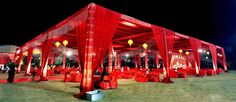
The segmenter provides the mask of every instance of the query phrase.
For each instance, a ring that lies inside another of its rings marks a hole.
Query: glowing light
[[[187,51],[184,53],[187,55],[189,55],[189,52]]]
[[[202,49],[198,49],[198,52],[201,53],[204,51]]]
[[[131,39],[130,40],[129,38],[128,43],[130,47],[133,43],[133,40]]]
[[[72,52],[71,51],[67,51],[66,54],[67,56],[71,56],[72,54]]]
[[[127,57],[129,57],[129,54],[124,55]]]
[[[208,59],[208,56],[206,56],[206,59]]]
[[[124,22],[126,21],[122,22],[122,24],[133,27],[137,26],[136,25],[132,23],[128,22]]]
[[[209,55],[211,53],[208,51],[205,53]]]
[[[219,52],[217,55],[220,56]]]
[[[147,55],[145,54],[147,53],[143,52],[143,56]]]
[[[56,42],[55,45],[57,47],[61,46],[60,45],[60,42]]]
[[[40,54],[42,52],[38,49],[34,49],[33,52],[33,54]]]
[[[19,48],[16,52],[16,54],[19,54],[20,53],[20,49]]]
[[[145,49],[149,46],[145,43],[143,45],[144,50]]]
[[[27,55],[28,53],[29,52],[24,52],[23,55]]]
[[[182,49],[179,49],[179,50],[180,55],[183,51]]]
[[[218,55],[221,57],[222,57],[222,54]]]
[[[64,40],[63,43],[64,46],[67,46],[68,42],[67,40]]]

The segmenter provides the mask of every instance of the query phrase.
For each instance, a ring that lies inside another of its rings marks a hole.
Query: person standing
[[[14,81],[15,71],[15,64],[12,62],[11,61],[8,65],[9,69],[8,74],[8,80],[7,78],[8,83],[12,83]]]

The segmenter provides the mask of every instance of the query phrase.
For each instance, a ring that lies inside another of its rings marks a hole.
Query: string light
[[[55,45],[57,47],[61,46],[60,45],[60,42],[56,42]]]
[[[145,43],[143,45],[144,50],[145,49],[149,46]]]
[[[128,43],[131,48],[132,43],[133,45],[133,40],[131,39],[129,39],[128,42]]]

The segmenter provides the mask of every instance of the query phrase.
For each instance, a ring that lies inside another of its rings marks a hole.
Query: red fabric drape
[[[33,52],[33,48],[31,48],[26,52],[28,53],[26,66],[25,75],[29,75],[31,67],[32,56]]]
[[[47,71],[48,59],[50,52],[52,44],[52,39],[48,39],[48,36],[47,39],[44,43],[42,43],[41,47],[42,45],[42,56],[41,60],[42,58],[41,65],[41,77],[40,75],[41,80],[45,80],[45,78]]]
[[[164,65],[166,71],[165,78],[169,78],[169,70],[170,64],[172,53],[174,41],[174,38],[175,32],[171,31],[172,30],[167,30],[167,29],[152,25],[152,29],[154,36],[156,40],[157,46],[161,57],[163,61],[163,65]]]
[[[138,56],[138,64],[141,68],[141,53],[139,53]]]
[[[155,62],[156,66],[156,68],[158,68],[159,62],[159,58],[160,60],[159,55],[158,53],[156,56]]]
[[[214,71],[216,71],[217,67],[218,69],[217,64],[217,50],[215,45],[211,44],[208,45],[212,56],[212,60],[213,66]]]
[[[223,59],[222,57],[224,69],[226,72],[228,69],[227,70],[227,65],[225,53],[224,48],[221,48],[222,55]]]
[[[119,54],[117,54],[117,68],[121,68],[120,67],[121,64],[119,63],[121,63]]]
[[[113,57],[112,50],[112,45],[110,45],[108,49],[109,49],[108,54],[108,72],[111,73],[112,71],[112,55]]]
[[[19,57],[20,58],[18,58],[16,63],[18,64],[17,72],[20,72],[21,68],[21,63],[23,55],[22,51],[21,53],[20,51]]]
[[[188,55],[185,56],[186,60],[186,68],[189,68],[189,59]]]
[[[138,66],[138,58],[139,57],[135,56],[134,57],[135,68],[139,67]]]
[[[148,53],[147,49],[144,50],[145,56],[145,67],[147,70],[149,66],[148,63]]]
[[[77,30],[78,36],[79,34],[78,41],[77,40],[78,44],[79,57],[81,64],[83,77],[82,78],[81,89],[80,91],[82,95],[85,92],[93,90],[92,80],[92,76],[98,66],[101,62],[101,61],[104,57],[106,52],[108,49],[109,45],[112,41],[113,33],[114,35],[117,26],[120,19],[120,14],[111,11],[102,7],[98,6],[91,5],[89,8],[89,12],[87,21],[85,22],[81,22],[81,23]]]
[[[200,54],[198,51],[201,47],[201,41],[197,39],[190,37],[189,40],[193,53],[196,64],[195,68],[196,66],[196,73],[199,74],[200,66],[201,59]]]

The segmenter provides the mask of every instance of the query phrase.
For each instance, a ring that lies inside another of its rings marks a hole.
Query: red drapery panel
[[[19,56],[16,62],[18,65],[17,72],[20,72],[21,68],[21,63],[23,55],[23,54],[24,53],[20,52]]]
[[[92,80],[92,76],[96,69],[99,65],[104,57],[108,48],[112,41],[113,34],[114,34],[119,21],[120,21],[120,14],[116,13],[104,8],[99,6],[94,6],[92,3],[88,9],[89,11],[88,18],[86,22],[81,22],[80,26],[78,27],[77,32],[79,36],[78,39],[78,45],[79,57],[81,64],[83,77],[81,85],[81,89],[80,91],[82,95],[85,92],[93,90]]]
[[[156,66],[157,69],[159,65],[159,60],[160,58],[158,53],[156,56],[155,62]]]
[[[141,67],[141,53],[139,53],[138,56],[138,66]]]
[[[48,59],[50,52],[50,51],[52,44],[52,39],[48,39],[48,36],[47,39],[44,43],[42,43],[41,47],[42,45],[42,54],[41,52],[42,56],[42,60],[41,63],[42,61],[41,66],[41,76],[40,76],[42,81],[43,79],[44,81],[44,76],[46,76],[47,71]]]
[[[84,21],[82,22],[77,22],[80,23],[76,30],[77,35],[78,35],[77,39],[78,55],[79,62],[81,66],[82,76],[82,83],[80,88],[80,92],[81,91],[85,92],[85,86],[86,80],[86,76],[84,76],[84,73],[87,73],[83,71],[85,70],[84,69],[88,66],[85,66],[85,61],[86,61],[85,57],[89,55],[86,53],[85,52],[87,51],[88,39],[87,41],[88,35],[88,33],[86,27],[87,23]]]
[[[222,55],[223,59],[222,57],[223,62],[224,70],[227,71],[227,65],[225,53],[224,48],[221,48]]]
[[[112,49],[112,45],[110,45],[108,49],[109,49],[108,54],[108,72],[111,73],[112,71],[112,56],[113,58]]]
[[[172,30],[167,30],[167,29],[152,25],[152,29],[154,36],[155,37],[158,49],[158,50],[163,61],[163,64],[165,68],[166,73],[165,77],[168,78],[169,78],[169,70],[170,64],[172,53],[174,41],[174,38],[175,32],[171,31]]]
[[[196,66],[196,73],[199,74],[200,66],[201,59],[200,54],[198,51],[201,47],[201,41],[197,39],[190,37],[189,40],[193,53],[196,64],[195,68]]]
[[[149,65],[148,64],[148,53],[147,49],[144,50],[145,56],[144,55],[145,59],[145,69],[148,69]]]
[[[109,46],[112,42],[113,34],[114,34],[118,24],[120,22],[121,14],[114,12],[110,10],[104,8],[100,6],[96,6],[95,18],[94,25],[94,50],[95,56],[93,58],[93,72],[94,74],[95,70],[99,65],[101,61],[104,57],[107,50]]]
[[[211,44],[208,45],[212,56],[212,60],[213,66],[214,71],[216,71],[217,67],[217,50],[215,45]]]
[[[27,58],[27,62],[26,66],[25,75],[29,75],[30,71],[32,58],[33,52],[33,48],[31,48],[27,51],[28,55]]]

